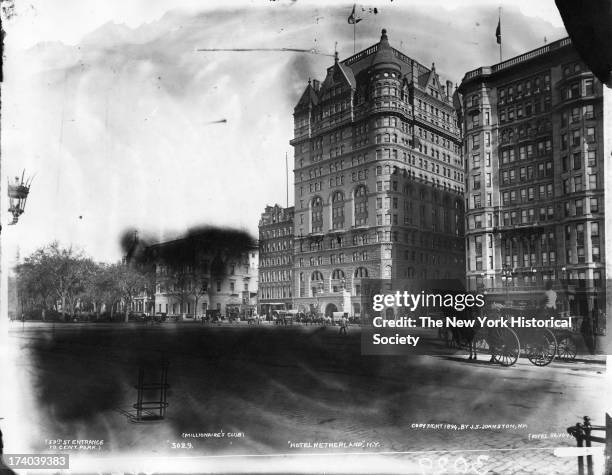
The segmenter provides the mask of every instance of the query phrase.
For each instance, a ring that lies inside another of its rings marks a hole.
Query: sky
[[[18,242],[21,257],[54,240],[79,247],[97,260],[112,261],[121,258],[119,238],[124,229],[135,228],[156,240],[169,239],[196,225],[232,226],[257,236],[258,220],[266,204],[286,204],[285,154],[292,161],[293,110],[310,77],[322,80],[336,47],[342,60],[353,53],[353,27],[347,23],[352,3],[312,1],[233,1],[213,4],[196,1],[120,0],[33,0],[15,3],[13,14],[3,19],[6,36],[5,80],[2,86],[2,182],[25,169],[27,175],[35,175],[25,212],[16,226],[7,226],[6,205],[2,206],[4,252],[12,253]],[[447,0],[443,1],[395,1],[360,3],[357,7],[378,7],[378,15],[365,14],[356,31],[357,52],[379,41],[381,28],[387,28],[390,44],[428,67],[434,62],[441,79],[459,83],[466,71],[500,60],[495,36],[500,4],[504,60],[567,35],[553,0],[499,2]],[[321,54],[278,52],[203,52],[197,50],[218,48],[284,48],[313,49]]]

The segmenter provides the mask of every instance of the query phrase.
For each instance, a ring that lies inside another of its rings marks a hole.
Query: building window
[[[574,179],[574,191],[577,192],[582,191],[583,188],[582,183],[582,176],[575,176]]]
[[[355,211],[355,225],[359,226],[367,223],[368,210],[367,203],[367,190],[365,186],[361,184],[355,191],[355,197],[354,201]]]
[[[581,199],[577,199],[579,200],[575,200],[575,215],[578,216],[582,216],[583,214],[583,200]]]
[[[321,232],[323,228],[323,203],[321,198],[317,196],[317,197],[313,198],[312,203],[312,209],[311,207],[312,215],[311,222],[312,232]]]
[[[473,157],[473,168],[479,168],[480,166],[480,154],[474,154]]]
[[[481,175],[479,174],[477,174],[473,176],[473,189],[480,189],[481,185],[481,179],[480,181]]]
[[[472,149],[475,150],[480,148],[480,136],[478,135],[473,135],[472,138]]]
[[[586,130],[586,141],[589,143],[595,142],[595,127],[587,127]]]
[[[332,225],[333,229],[342,229],[344,226],[344,196],[342,192],[336,190],[332,197]]]

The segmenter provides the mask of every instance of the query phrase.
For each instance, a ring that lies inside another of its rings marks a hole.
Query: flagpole
[[[354,46],[354,55],[356,52],[356,22],[353,22],[354,36],[354,42],[353,40]]]

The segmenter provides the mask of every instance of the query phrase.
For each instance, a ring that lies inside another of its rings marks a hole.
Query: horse
[[[453,326],[449,328],[452,337],[450,347],[454,344],[457,348],[465,348],[469,353],[468,360],[477,360],[477,349],[479,341],[481,326],[476,317],[480,314],[480,309],[473,307],[466,307],[461,312],[452,308],[448,308],[443,312],[444,316],[444,321],[446,322],[447,317],[454,317],[458,320],[469,322],[474,322],[474,324],[469,326]],[[492,356],[490,361],[494,362],[494,356]]]

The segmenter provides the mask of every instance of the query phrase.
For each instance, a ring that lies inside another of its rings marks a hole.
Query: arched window
[[[332,225],[333,229],[342,229],[344,226],[344,194],[340,191],[336,191],[332,196]]]
[[[368,273],[367,268],[363,267],[359,267],[355,270],[354,275],[354,277],[357,278],[366,278],[368,277]]]
[[[332,279],[337,279],[335,280],[344,279],[345,277],[345,275],[343,271],[339,269],[335,269],[332,274]]]
[[[322,232],[323,226],[323,202],[320,196],[315,196],[312,201],[312,218],[311,222],[312,232]]]
[[[311,296],[316,296],[324,291],[324,287],[323,276],[320,271],[314,271],[311,276]]]
[[[356,188],[354,197],[355,225],[358,226],[367,225],[368,211],[367,190],[364,185],[361,185]]]
[[[311,281],[323,281],[323,276],[321,272],[319,271],[314,271],[311,275]]]

